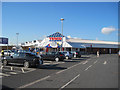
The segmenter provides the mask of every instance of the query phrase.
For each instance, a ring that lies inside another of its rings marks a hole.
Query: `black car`
[[[37,67],[41,65],[42,63],[43,65],[43,60],[41,59],[42,58],[32,53],[26,52],[17,52],[19,53],[15,53],[11,56],[7,56],[2,58],[2,61],[3,65],[12,64],[20,64],[25,65],[23,66],[27,68],[33,66],[37,66]]]
[[[61,52],[47,52],[46,54],[42,54],[41,56],[43,60],[53,60],[57,61],[61,60],[61,61],[65,59],[65,55]]]

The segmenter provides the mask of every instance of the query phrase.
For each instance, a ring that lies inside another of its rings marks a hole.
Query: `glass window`
[[[26,54],[22,53],[18,55],[20,56],[18,57],[22,57],[21,58],[26,56],[24,55]]]
[[[13,58],[17,58],[19,55],[20,54],[17,53],[13,54]]]

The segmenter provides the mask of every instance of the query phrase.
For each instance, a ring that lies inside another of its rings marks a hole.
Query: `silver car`
[[[7,56],[7,55],[12,56],[14,53],[10,50],[4,50],[4,55]]]
[[[66,59],[70,59],[74,56],[73,55],[71,52],[67,51],[59,51],[61,52],[65,55]]]

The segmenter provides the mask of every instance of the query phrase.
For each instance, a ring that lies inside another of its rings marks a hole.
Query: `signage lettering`
[[[56,41],[54,40],[62,40],[62,37],[49,37],[50,42],[52,40]]]

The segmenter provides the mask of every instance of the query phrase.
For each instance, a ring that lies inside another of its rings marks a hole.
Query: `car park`
[[[65,59],[65,55],[61,52],[47,52],[46,54],[42,54],[41,56],[43,60],[50,60],[61,61],[59,60],[63,61]]]
[[[17,52],[19,53],[15,53],[11,56],[7,56],[3,58],[2,57],[2,61],[3,65],[13,64],[17,64],[22,65],[20,64],[24,65],[25,68],[30,68],[28,67],[34,66],[38,67],[43,64],[43,61],[41,57],[29,52]]]
[[[64,54],[66,59],[71,59],[73,56],[71,52],[67,51],[59,51]]]

